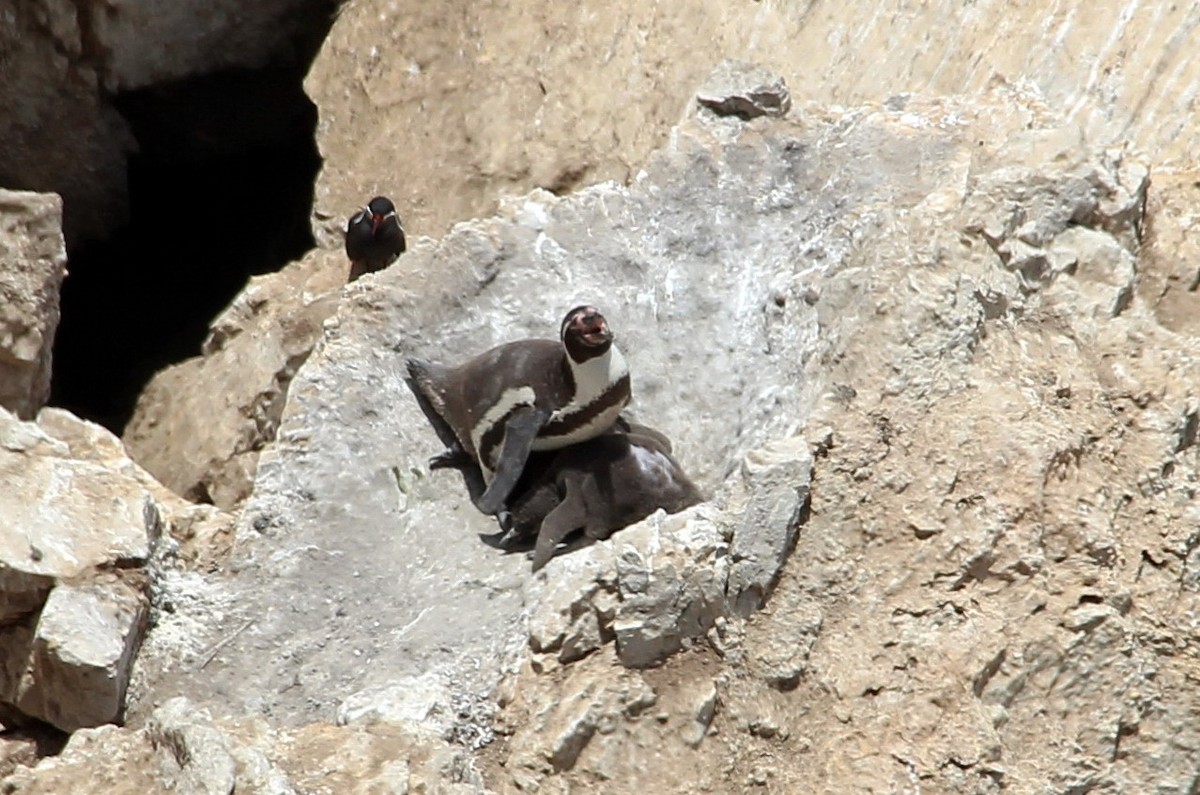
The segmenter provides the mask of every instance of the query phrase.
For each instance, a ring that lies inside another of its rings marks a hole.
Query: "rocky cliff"
[[[486,5],[444,14],[409,8],[410,26],[377,26],[401,9],[347,6],[308,82],[323,115],[319,227],[376,190],[393,194],[429,232],[390,268],[338,289],[336,243],[253,285],[215,322],[204,356],[159,378],[126,437],[177,490],[226,502],[237,516],[183,504],[126,459],[114,440],[54,410],[5,426],[12,480],[39,505],[115,510],[106,489],[33,490],[35,474],[98,460],[152,513],[122,515],[139,551],[101,556],[86,576],[147,583],[131,603],[149,624],[132,672],[124,709],[128,727],[77,728],[61,754],[36,762],[28,740],[6,737],[0,780],[11,793],[112,792],[899,792],[1194,792],[1200,767],[1196,654],[1200,299],[1194,251],[1197,171],[1183,159],[1196,132],[1150,75],[1191,86],[1193,11],[1131,7],[1108,17],[1078,9],[1020,15],[999,4],[842,17],[818,6],[689,9],[719,33],[702,51],[684,46],[706,29],[653,4],[622,17],[557,11],[513,19]],[[530,573],[528,561],[482,543],[495,524],[470,508],[457,477],[425,467],[438,444],[400,378],[409,354],[450,362],[517,336],[553,336],[564,310],[586,299],[605,309],[633,370],[633,416],[670,434],[678,457],[711,499],[676,516],[658,515]],[[32,571],[27,534],[52,532],[30,519],[6,526],[5,580],[39,582],[7,632],[53,631],[54,594],[79,595],[72,575]],[[5,722],[45,719],[67,730],[102,722],[54,720],[60,698],[21,701],[45,656],[6,660]],[[764,53],[792,91],[770,72],[735,64],[707,79],[716,55]],[[555,81],[592,88],[593,112],[553,103]],[[424,80],[458,79],[437,109]],[[1062,63],[1061,49],[1098,56]]]

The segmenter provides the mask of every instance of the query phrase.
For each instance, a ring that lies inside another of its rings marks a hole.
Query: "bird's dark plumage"
[[[392,263],[406,248],[404,231],[392,201],[386,197],[377,196],[348,220],[345,235],[345,251],[351,263],[351,267],[348,281],[353,281],[364,274],[382,270]]]

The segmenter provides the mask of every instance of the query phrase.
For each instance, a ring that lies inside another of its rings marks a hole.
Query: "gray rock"
[[[208,711],[197,707],[186,698],[178,697],[169,700],[154,712],[147,726],[147,736],[153,746],[168,755],[177,771],[169,777],[174,781],[174,791],[182,795],[231,795],[237,787],[237,765],[231,749],[232,744],[226,734],[214,727]]]
[[[66,272],[66,251],[61,229],[62,215],[61,200],[55,195],[0,190],[0,405],[25,419],[31,418],[49,397],[52,347],[59,319],[59,291]]]
[[[740,525],[733,537],[730,549],[731,563],[726,593],[736,614],[745,617],[757,610],[767,599],[795,543],[802,511],[807,504],[812,470],[812,458],[806,440],[796,437],[749,454],[743,462],[743,472],[750,496]]]
[[[736,116],[746,120],[762,116],[783,116],[791,109],[790,93],[782,77],[756,64],[727,59],[716,68],[696,95],[697,101],[703,106],[722,116]]]
[[[682,739],[692,748],[696,748],[700,746],[716,714],[718,703],[718,691],[715,683],[711,681],[699,683],[691,705],[691,720],[681,728]]]
[[[37,621],[30,650],[28,667],[17,695],[16,706],[26,715],[38,718],[66,731],[117,721],[122,713],[130,669],[144,630],[147,605],[142,589],[125,585],[119,578],[113,577],[107,582],[78,585],[58,584],[49,595]]]
[[[724,592],[728,573],[727,546],[721,529],[709,519],[693,516],[695,510],[669,516],[660,513],[618,534],[616,569],[619,599],[612,625],[619,659],[626,665],[637,668],[657,664],[682,648],[687,639],[702,637],[727,610]]]

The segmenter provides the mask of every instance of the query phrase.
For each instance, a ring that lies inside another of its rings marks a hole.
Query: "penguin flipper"
[[[563,500],[548,514],[541,524],[532,558],[532,570],[535,572],[544,567],[554,555],[559,544],[572,532],[585,524],[587,518],[586,505],[581,492],[569,478],[565,484],[565,492]]]
[[[535,438],[550,416],[550,411],[530,405],[515,409],[506,421],[502,446],[491,480],[486,491],[474,502],[480,511],[490,515],[495,514],[504,507],[507,499],[521,477]]]

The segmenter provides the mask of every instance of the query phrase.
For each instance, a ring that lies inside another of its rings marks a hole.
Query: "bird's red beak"
[[[372,213],[372,233],[374,234],[378,229],[383,220],[383,216],[376,213]]]

